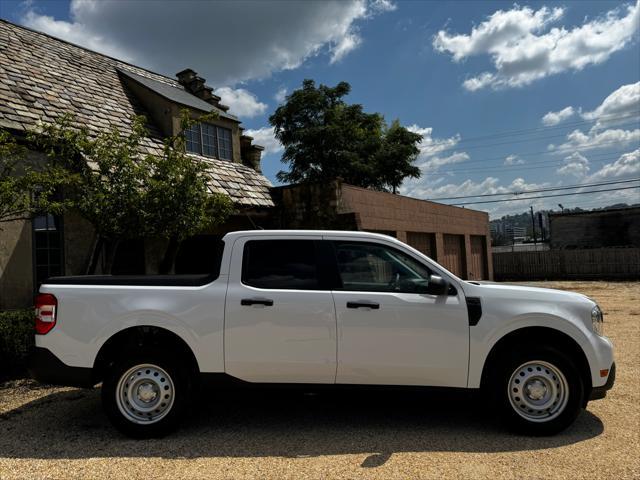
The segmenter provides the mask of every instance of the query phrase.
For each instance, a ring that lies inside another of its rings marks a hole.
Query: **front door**
[[[335,239],[334,244],[341,286],[333,291],[338,325],[338,363],[336,384],[416,385],[466,387],[468,365],[469,329],[467,311],[462,292],[437,295],[417,292],[425,291],[431,271],[425,263],[396,246],[379,243]]]
[[[320,237],[301,236],[296,239],[262,236],[258,238],[239,238],[233,246],[225,316],[225,371],[232,376],[251,382],[284,383],[334,383],[336,370],[336,316],[331,291],[323,285],[322,265],[317,254]]]

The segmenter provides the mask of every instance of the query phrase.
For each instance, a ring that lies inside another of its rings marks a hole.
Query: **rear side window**
[[[207,274],[214,278],[218,278],[224,249],[224,243],[220,236],[212,235],[197,235],[186,239],[182,242],[175,258],[175,274]]]
[[[320,289],[316,250],[316,242],[312,240],[252,240],[245,243],[243,258],[242,281],[245,285],[266,289],[282,289],[315,290]]]

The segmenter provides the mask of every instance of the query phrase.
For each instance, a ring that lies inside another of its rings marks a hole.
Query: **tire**
[[[154,352],[141,352],[134,355],[123,355],[123,359],[116,362],[106,372],[102,387],[102,403],[106,414],[115,427],[121,432],[133,438],[145,438],[162,437],[175,430],[183,419],[190,391],[190,382],[188,371],[175,361],[162,354]]]
[[[584,405],[584,382],[577,367],[571,359],[555,348],[516,346],[508,353],[498,359],[493,380],[490,385],[492,396],[498,408],[498,413],[509,428],[515,432],[538,436],[554,435],[564,430],[574,422]]]

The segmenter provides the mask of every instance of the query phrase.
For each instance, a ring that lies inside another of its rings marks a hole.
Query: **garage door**
[[[477,280],[488,279],[487,266],[486,236],[481,236],[473,235],[470,237],[471,243],[470,268],[469,277],[470,280]]]
[[[464,235],[457,235],[445,234],[443,237],[443,254],[438,261],[447,269],[461,278],[466,279],[466,270],[464,248]]]
[[[429,257],[434,260],[437,260],[436,254],[435,241],[435,236],[433,233],[411,232],[407,232],[407,244],[428,256]]]

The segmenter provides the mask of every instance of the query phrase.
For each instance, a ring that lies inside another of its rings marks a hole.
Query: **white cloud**
[[[453,151],[462,138],[458,134],[448,138],[433,138],[433,128],[429,127],[424,128],[414,124],[407,127],[407,129],[422,136],[422,139],[418,147],[420,151],[416,163],[421,172],[421,177],[417,179],[406,179],[402,187],[401,192],[413,196],[420,196],[420,192],[428,185],[433,186],[432,175],[436,173],[443,165],[455,164],[467,161],[470,157],[465,151]],[[439,183],[444,181],[444,177],[440,177],[435,183]]]
[[[424,128],[414,124],[407,127],[409,131],[416,133],[423,137],[418,147],[420,151],[417,161],[417,165],[424,174],[428,172],[432,173],[438,170],[443,165],[459,163],[466,161],[471,157],[465,152],[456,152],[450,153],[453,148],[458,144],[461,139],[460,134],[447,138],[433,138],[433,128],[430,127]],[[443,152],[448,154],[442,155]]]
[[[588,159],[578,152],[575,152],[569,156],[565,157],[564,161],[564,165],[556,170],[556,173],[563,175],[572,175],[576,177],[582,177],[586,175],[590,170],[589,163]]]
[[[520,177],[516,178],[508,184],[500,184],[500,180],[495,177],[488,177],[478,182],[468,179],[459,184],[451,183],[440,186],[441,178],[434,182],[425,181],[418,185],[409,183],[400,190],[402,194],[424,199],[433,199],[460,196],[465,196],[528,191],[548,187],[551,183],[529,183]],[[505,202],[485,204],[469,205],[464,208],[488,211],[492,217],[515,212],[519,213],[527,209],[532,204],[536,210],[542,208],[543,202],[537,199],[526,202]],[[446,203],[453,204],[470,202],[474,200],[482,201],[481,197],[446,201]],[[503,198],[510,198],[508,195]]]
[[[355,32],[344,35],[336,45],[331,49],[331,54],[332,52],[330,63],[332,64],[341,60],[349,53],[354,50],[359,46],[361,42],[361,37]]]
[[[93,31],[86,25],[79,23],[73,23],[56,19],[50,16],[37,14],[34,10],[28,10],[22,18],[22,22],[27,26],[33,29],[44,32],[53,36],[84,47],[131,63],[133,59],[130,49],[124,47],[116,42],[110,42],[103,32]]]
[[[264,78],[277,71],[297,68],[308,58],[323,53],[328,53],[332,62],[341,59],[361,43],[357,24],[373,16],[393,9],[392,2],[359,0],[328,0],[320,2],[294,2],[283,0],[253,2],[245,1],[219,1],[213,2],[194,0],[176,2],[162,1],[119,1],[71,0],[69,21],[56,20],[29,8],[21,21],[26,25],[64,39],[169,75],[188,67],[197,71],[213,85],[231,85],[244,80]]]
[[[263,114],[267,108],[267,104],[260,102],[254,94],[242,88],[235,89],[228,87],[216,88],[214,93],[220,96],[223,104],[230,106],[230,112],[242,118],[251,118]]]
[[[570,29],[563,26],[550,28],[551,24],[555,23],[563,17],[564,9],[542,7],[537,10],[516,5],[510,10],[498,10],[477,26],[473,27],[470,34],[451,34],[444,30],[438,31],[433,40],[433,46],[438,52],[449,53],[456,62],[475,55],[490,55],[495,72],[484,72],[463,82],[465,88],[472,91],[488,87],[497,88],[524,86],[544,77],[568,71],[579,71],[590,65],[602,64],[614,53],[628,45],[637,34],[640,24],[640,2],[612,10],[600,17]]]
[[[437,171],[440,167],[445,165],[452,164],[460,163],[469,160],[470,156],[465,152],[456,152],[452,154],[445,156],[435,155],[437,156],[430,157],[422,163],[418,164],[423,173],[429,173]]]
[[[412,193],[417,194],[422,198],[433,198],[457,196],[467,196],[485,194],[491,194],[504,193],[516,191],[524,191],[534,189],[543,188],[550,185],[549,183],[536,184],[534,183],[527,183],[523,178],[519,177],[515,179],[508,185],[499,185],[500,180],[495,177],[487,177],[480,182],[474,182],[470,178],[459,184],[455,184],[451,183],[434,188],[430,186],[424,186],[420,189],[414,189]],[[461,203],[468,200],[460,200]]]
[[[373,12],[380,13],[394,11],[398,8],[392,1],[388,0],[372,0],[370,3],[370,7]]]
[[[544,115],[542,119],[542,123],[546,126],[553,126],[558,124],[564,121],[573,116],[575,112],[573,106],[569,106],[557,112],[551,111]]]
[[[567,141],[559,146],[550,145],[549,148],[557,153],[567,153],[571,151],[584,151],[596,149],[611,148],[617,148],[631,144],[640,142],[640,129],[629,130],[619,129],[611,129],[600,131],[596,128],[592,128],[586,133],[576,129],[567,135]]]
[[[631,152],[623,154],[615,162],[604,165],[601,169],[588,177],[587,181],[595,181],[615,177],[640,173],[640,148]],[[636,193],[636,202],[638,201],[637,192]]]
[[[283,148],[279,141],[275,137],[273,127],[263,127],[258,129],[249,129],[242,132],[246,135],[253,137],[253,143],[263,146],[265,148],[264,155],[279,153],[284,149]]]
[[[424,128],[414,124],[406,127],[409,131],[420,134],[423,138],[419,146],[420,150],[420,157],[426,158],[424,157],[432,156],[445,150],[449,150],[457,145],[461,138],[459,134],[449,138],[441,139],[432,137],[433,129],[432,127],[428,127]]]
[[[525,161],[516,155],[515,154],[511,154],[506,157],[504,161],[504,165],[507,166],[517,165],[521,165],[525,163]]]
[[[586,120],[596,121],[596,127],[600,128],[606,125],[617,123],[633,121],[634,117],[640,117],[640,81],[633,84],[623,85],[608,96],[604,100],[599,106],[592,111],[582,113],[582,117]]]
[[[282,103],[285,101],[288,91],[286,87],[283,87],[278,90],[274,96],[274,98],[278,103]]]

